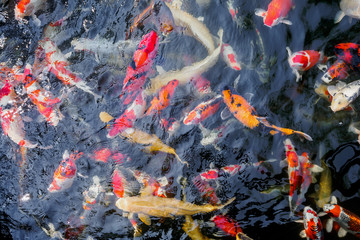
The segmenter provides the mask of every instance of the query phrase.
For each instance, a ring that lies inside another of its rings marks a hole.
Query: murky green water
[[[175,198],[181,199],[185,193],[187,201],[199,204],[206,204],[192,182],[193,178],[213,165],[216,169],[230,164],[255,163],[262,160],[275,159],[264,171],[248,169],[232,177],[221,179],[216,193],[223,202],[235,196],[235,201],[227,207],[229,216],[238,221],[245,233],[255,239],[300,239],[299,234],[303,226],[292,221],[301,216],[289,217],[288,194],[263,194],[259,192],[276,185],[288,184],[287,170],[279,167],[279,161],[285,158],[283,141],[287,138],[278,134],[271,136],[266,128],[249,129],[233,118],[222,120],[219,111],[204,122],[204,127],[210,131],[220,128],[222,133],[213,144],[202,145],[203,133],[198,126],[180,124],[180,128],[172,135],[160,127],[158,116],[144,118],[136,122],[136,127],[148,133],[156,134],[164,142],[175,149],[180,158],[189,163],[190,167],[183,166],[176,161],[173,156],[162,153],[150,154],[142,152],[140,147],[120,138],[108,139],[106,125],[99,120],[99,113],[105,111],[117,117],[121,108],[120,93],[128,64],[139,41],[144,34],[156,29],[154,24],[147,22],[130,37],[136,44],[96,56],[89,52],[74,51],[70,41],[80,38],[93,39],[98,36],[114,43],[124,39],[134,17],[149,5],[148,1],[140,1],[135,8],[133,1],[119,1],[115,0],[91,1],[47,1],[44,8],[36,13],[42,24],[38,27],[30,16],[25,18],[30,22],[21,25],[14,18],[15,3],[11,1],[1,1],[0,37],[6,40],[0,52],[0,62],[6,62],[8,66],[32,64],[38,43],[43,37],[43,30],[50,22],[69,16],[54,37],[55,43],[64,54],[68,54],[72,72],[78,73],[100,98],[96,101],[92,95],[74,88],[59,106],[64,118],[55,128],[44,121],[38,121],[39,114],[29,100],[22,115],[32,119],[24,124],[27,138],[44,146],[53,145],[51,149],[28,149],[26,163],[21,166],[20,148],[2,133],[0,144],[0,207],[0,234],[13,239],[50,239],[40,227],[49,228],[50,222],[64,238],[70,238],[69,227],[83,232],[72,239],[127,239],[133,237],[133,228],[129,221],[115,206],[116,197],[103,193],[84,220],[78,220],[83,213],[83,192],[93,184],[93,177],[98,176],[105,193],[112,191],[111,183],[114,164],[94,161],[89,155],[103,146],[127,155],[132,159],[124,167],[141,170],[155,177],[165,177],[172,182],[171,191]],[[349,123],[360,120],[357,114],[358,102],[354,103],[355,111],[332,112],[327,101],[318,97],[314,90],[315,82],[320,80],[323,73],[314,67],[303,75],[303,80],[297,83],[287,61],[286,45],[294,51],[309,49],[323,50],[326,56],[333,56],[333,46],[344,41],[359,43],[358,34],[360,26],[357,20],[346,17],[338,24],[333,23],[334,16],[339,9],[338,1],[295,1],[296,7],[289,12],[288,17],[292,22],[291,26],[281,24],[272,28],[264,26],[262,19],[254,15],[254,8],[266,8],[270,1],[235,1],[238,22],[233,21],[227,7],[227,1],[211,0],[209,5],[201,7],[194,1],[183,0],[183,10],[197,17],[204,16],[204,23],[215,37],[220,27],[224,30],[223,40],[232,46],[242,62],[251,67],[236,71],[228,67],[221,58],[202,76],[210,81],[212,91],[219,94],[224,86],[232,86],[250,102],[260,116],[267,117],[272,124],[302,131],[312,136],[312,143],[295,136],[289,136],[299,152],[306,151],[317,165],[322,157],[332,173],[332,194],[336,196],[343,207],[359,214],[359,166],[357,162],[360,149],[355,134],[348,132]],[[179,69],[207,56],[207,50],[193,37],[173,32],[166,37],[162,36],[155,64],[161,66],[166,70]],[[47,189],[65,150],[85,152],[84,156],[76,162],[79,174],[70,188],[64,192],[49,194]],[[169,107],[161,112],[161,117],[182,120],[184,113],[192,109],[201,102],[210,99],[207,95],[199,96],[191,84],[178,87]],[[171,219],[154,218],[150,227],[143,225],[143,239],[189,239],[182,229],[183,217]],[[199,220],[203,234],[211,237],[217,230],[206,225],[215,213],[197,214],[193,218]],[[64,86],[53,74],[49,73],[47,85],[55,96],[59,96]],[[320,212],[310,195],[318,190],[318,184],[312,184],[308,190],[306,201],[299,208],[309,205]],[[347,81],[358,79],[359,73],[354,71]],[[337,239],[336,234],[325,233],[325,239]],[[19,199],[29,193],[32,199],[24,202]],[[188,183],[183,193],[180,181]],[[348,234],[345,239],[356,239]]]

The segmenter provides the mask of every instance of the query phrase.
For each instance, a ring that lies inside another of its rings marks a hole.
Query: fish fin
[[[63,159],[66,159],[70,157],[68,150],[65,150],[63,154]]]
[[[156,66],[156,70],[159,74],[163,74],[166,73],[166,72],[162,66],[158,65]]]
[[[327,220],[326,226],[326,230],[328,233],[332,231],[333,227],[333,221],[335,221],[331,218]]]
[[[262,17],[265,17],[267,13],[264,9],[262,9],[256,8],[255,11],[255,15]]]
[[[35,14],[32,14],[32,17],[33,21],[37,27],[40,27],[41,25],[41,20],[38,18],[37,18]]]
[[[106,123],[112,120],[113,119],[115,118],[106,112],[101,112],[99,115],[100,120],[105,123]]]
[[[294,133],[295,133],[302,136],[303,137],[307,140],[309,141],[313,141],[312,137],[309,135],[303,132],[299,131],[294,131]]]
[[[315,173],[319,173],[323,171],[324,169],[321,167],[315,164],[313,164],[310,170],[311,172]]]
[[[149,216],[145,214],[139,213],[138,216],[140,220],[144,223],[149,226],[150,224],[151,226],[151,220]]]
[[[305,230],[302,230],[299,235],[301,238],[306,238],[306,235]]]
[[[346,236],[347,232],[344,228],[340,228],[338,232],[338,237],[341,238]]]
[[[328,69],[327,65],[323,64],[317,64],[318,69],[321,71],[325,73]]]
[[[254,96],[254,94],[252,93],[246,93],[245,92],[244,97],[248,102],[252,102],[251,101]]]
[[[283,168],[288,166],[288,162],[287,159],[283,159],[285,160],[281,160],[280,163],[280,167]]]
[[[318,215],[318,217],[322,217],[327,215],[328,214],[324,212],[320,212],[316,215]]]
[[[290,20],[284,19],[280,19],[280,21],[278,22],[288,25],[292,25],[292,22]]]
[[[292,51],[291,50],[287,45],[286,49],[289,57],[292,55]]]
[[[232,114],[228,108],[229,107],[225,107],[221,112],[220,116],[222,120],[225,120],[231,117],[232,115]]]
[[[339,23],[343,18],[346,14],[344,14],[346,13],[342,11],[338,11],[335,16],[334,21],[334,23]]]
[[[296,219],[298,220],[294,220],[294,222],[299,223],[303,223],[303,220],[301,219]]]
[[[153,192],[151,188],[151,186],[147,186],[140,191],[140,196],[144,197],[147,196],[151,196]]]
[[[337,204],[337,198],[335,196],[331,196],[330,199],[330,204]]]
[[[300,72],[294,69],[293,71],[296,76],[296,82],[298,82],[302,79],[302,75],[299,73]]]
[[[229,235],[224,232],[225,231],[220,230],[219,231],[215,231],[217,232],[212,233],[212,235],[219,238],[223,238],[228,236]]]
[[[311,183],[313,183],[313,184],[317,182],[317,181],[316,177],[312,175],[311,178]]]
[[[333,96],[338,92],[338,87],[334,85],[330,85],[332,86],[328,86],[327,89],[330,95]]]

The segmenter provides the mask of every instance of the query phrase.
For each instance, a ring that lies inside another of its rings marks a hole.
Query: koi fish
[[[125,162],[126,161],[130,161],[130,158],[123,154],[119,152],[113,152],[108,148],[100,148],[102,149],[95,150],[93,154],[90,157],[94,159],[96,161],[98,161],[106,163],[110,161],[112,161],[116,163],[117,164],[121,164]]]
[[[144,196],[126,197],[118,199],[115,205],[121,210],[127,212],[133,213],[137,213],[140,220],[144,222],[145,224],[150,225],[151,221],[149,216],[162,217],[168,217],[188,215],[192,215],[200,213],[206,213],[221,209],[233,202],[235,198],[228,200],[225,204],[217,206],[211,205],[212,204],[197,205],[187,202],[182,201],[174,198],[164,198],[152,196]]]
[[[226,64],[233,69],[239,71],[241,70],[241,64],[238,60],[238,58],[235,52],[232,47],[228,44],[223,44],[222,51],[221,49],[222,56]]]
[[[63,117],[58,107],[55,105],[60,102],[60,98],[53,98],[52,93],[43,89],[37,81],[31,74],[30,66],[28,64],[25,69],[24,76],[25,74],[24,81],[25,85],[24,86],[27,94],[31,100],[37,107],[40,114],[46,118],[46,119],[51,125],[56,126]]]
[[[301,136],[310,141],[312,141],[312,139],[308,134],[290,129],[286,128],[278,127],[271,124],[265,119],[256,115],[257,114],[254,108],[241,96],[235,93],[235,90],[228,88],[230,87],[225,87],[222,92],[224,101],[231,113],[244,125],[252,129],[258,126],[262,123],[266,127],[276,130],[269,133],[274,134],[281,132],[283,134],[288,135],[297,134]]]
[[[218,198],[216,194],[216,190],[211,186],[209,182],[205,180],[200,176],[196,176],[193,180],[193,182],[196,188],[199,190],[201,197],[211,204],[214,205],[219,205],[221,202],[219,198]]]
[[[65,151],[63,155],[63,159],[56,170],[55,171],[53,176],[53,180],[48,189],[49,192],[58,192],[63,191],[71,187],[72,184],[76,175],[77,168],[76,167],[75,161],[80,158],[83,154],[82,152],[76,153],[69,155],[68,151]]]
[[[333,221],[335,221],[340,225],[342,229],[340,229],[338,233],[339,237],[342,237],[346,235],[346,231],[354,235],[359,238],[360,236],[360,217],[346,209],[342,208],[341,206],[337,205],[337,201],[335,197],[333,197],[331,203],[329,204],[325,204],[323,208],[324,212],[325,212],[332,218],[328,220],[326,228],[327,230],[331,230],[332,228]]]
[[[178,80],[175,79],[171,81],[166,85],[161,88],[158,94],[158,97],[154,97],[152,101],[151,100],[151,105],[147,110],[146,115],[151,115],[155,113],[160,113],[158,112],[164,109],[170,105],[171,98],[173,97],[175,90],[178,85]]]
[[[153,178],[149,175],[143,172],[137,171],[139,170],[134,170],[134,176],[138,181],[140,183],[146,188],[150,189],[151,192],[153,196],[163,197],[166,198],[167,196],[167,194],[164,188],[163,189],[163,185],[160,184],[160,182]]]
[[[185,217],[185,221],[182,227],[182,228],[186,234],[191,238],[189,239],[198,240],[209,240],[209,238],[207,236],[203,235],[200,229],[199,225],[195,219],[194,221],[190,215],[186,215]]]
[[[328,71],[323,75],[321,79],[326,83],[330,83],[332,81],[336,79],[341,80],[346,79],[349,75],[348,71],[350,70],[349,66],[343,60],[339,59],[336,61],[335,61],[333,65],[329,67]]]
[[[341,43],[336,45],[335,46],[335,55],[336,55],[338,59],[342,60],[346,63],[350,65],[354,68],[355,67],[356,68],[360,67],[360,52],[359,54],[360,49],[360,45],[355,43]]]
[[[118,169],[115,169],[113,173],[113,177],[112,181],[113,191],[115,195],[119,198],[120,198],[124,197],[125,187],[125,186],[127,183],[124,177]]]
[[[33,16],[34,20],[36,20],[38,25],[40,25],[40,20],[36,18],[34,14],[43,7],[43,6],[46,1],[44,0],[20,0],[15,7],[15,19],[19,21],[22,21],[25,16]]]
[[[202,103],[197,106],[185,116],[183,122],[185,125],[198,124],[206,119],[218,111],[219,108],[222,101],[222,97],[223,96],[219,95],[207,101]]]
[[[94,205],[96,203],[96,199],[97,199],[100,193],[105,191],[102,186],[101,186],[99,177],[98,176],[94,176],[93,179],[93,183],[89,188],[89,189],[84,191],[83,194],[84,198],[83,205],[84,210],[91,210],[93,204]]]
[[[170,135],[174,133],[178,130],[180,126],[180,122],[177,120],[173,118],[171,118],[168,120],[164,118],[162,118],[161,120],[160,118],[160,123],[161,127],[165,129]]]
[[[74,73],[67,69],[70,65],[65,56],[61,52],[59,48],[55,44],[55,43],[48,38],[44,38],[44,39],[39,41],[39,45],[37,50],[37,54],[41,54],[45,51],[45,61],[50,71],[60,80],[67,85],[73,85],[82,90],[91,94],[96,98],[99,98],[100,96],[91,91],[91,89],[85,84],[83,80],[74,74]],[[37,58],[41,58],[39,55]]]
[[[112,181],[113,191],[115,195],[119,198],[127,197],[132,196],[135,194],[137,194],[140,189],[140,185],[136,178],[134,176],[133,172],[130,170],[126,168],[117,165],[113,172],[112,177]]]
[[[125,78],[123,82],[123,88],[120,97],[124,105],[128,105],[135,99],[137,94],[141,91],[144,85],[146,79],[153,64],[154,59],[157,53],[158,45],[158,37],[156,32],[152,31],[145,35],[144,35],[138,47],[133,56],[133,58],[127,69],[127,73]]]
[[[360,92],[360,80],[358,80],[352,82],[348,84],[342,83],[344,82],[339,82],[335,85],[328,86],[328,89],[329,93],[332,97],[332,99],[330,108],[331,108],[333,112],[339,111],[347,108],[349,105],[351,103],[359,96]]]
[[[327,57],[324,56],[322,52],[320,52],[312,50],[305,50],[292,53],[289,47],[285,47],[288,53],[288,60],[289,64],[297,78],[296,77],[296,82],[297,82],[301,79],[301,75],[299,72],[307,71],[308,70],[314,66],[319,62],[323,63],[327,61]]]
[[[300,234],[301,237],[307,238],[307,240],[321,240],[324,238],[322,232],[322,225],[320,220],[317,214],[312,208],[308,206],[304,208],[303,213],[303,219],[304,229]]]
[[[200,76],[191,80],[191,82],[194,86],[196,89],[198,93],[203,94],[207,94],[212,92],[209,80],[200,75]]]
[[[280,23],[283,23],[288,25],[292,25],[291,21],[285,19],[285,18],[293,5],[292,0],[273,0],[269,3],[267,11],[263,10],[265,9],[255,9],[255,15],[262,17],[265,25],[269,27],[272,27]]]
[[[318,191],[316,191],[315,195],[315,199],[317,206],[323,208],[324,204],[328,203],[330,201],[330,197],[332,190],[332,174],[329,168],[324,161],[323,159],[321,162],[321,166],[323,170],[321,174],[319,183],[319,187]]]
[[[224,215],[217,215],[213,217],[212,216],[211,221],[215,223],[215,225],[223,231],[228,235],[233,236],[231,237],[236,237],[236,236],[239,232],[243,232],[238,222],[228,216]]]
[[[341,9],[336,15],[334,21],[334,23],[337,23],[341,21],[345,15],[346,15],[352,18],[356,18],[359,19],[360,17],[360,13],[359,8],[360,10],[360,4],[358,1],[354,0],[341,0],[340,5],[340,9]]]

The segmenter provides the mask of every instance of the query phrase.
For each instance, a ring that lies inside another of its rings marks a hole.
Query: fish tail
[[[293,132],[303,137],[307,140],[309,141],[313,141],[312,137],[305,133],[300,131],[295,131]]]
[[[234,198],[229,199],[225,204],[218,206],[218,209],[221,209],[230,204],[236,199],[236,197],[232,197]]]
[[[174,154],[178,161],[179,161],[183,164],[184,164],[188,165],[186,166],[189,167],[189,165],[187,161],[180,160],[182,159],[175,153]]]

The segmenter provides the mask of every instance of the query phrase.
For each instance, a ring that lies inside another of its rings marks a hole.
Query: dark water
[[[114,43],[125,38],[125,34],[135,16],[150,4],[142,0],[135,8],[133,1],[104,0],[100,1],[48,1],[43,9],[35,13],[41,21],[41,26],[37,26],[31,17],[26,17],[29,23],[21,25],[14,18],[14,1],[2,1],[0,10],[4,17],[0,24],[1,33],[6,39],[4,47],[0,51],[0,60],[9,66],[33,63],[35,50],[46,26],[51,22],[69,16],[66,23],[54,37],[54,41],[64,54],[70,53],[71,70],[79,74],[101,99],[95,101],[93,96],[75,88],[59,106],[64,118],[57,127],[34,120],[25,124],[27,138],[44,146],[53,145],[52,149],[28,149],[27,162],[21,168],[19,147],[3,134],[1,135],[0,166],[0,234],[11,239],[51,239],[40,227],[48,228],[50,223],[65,237],[69,238],[69,226],[73,226],[75,232],[84,223],[85,229],[76,239],[127,239],[133,237],[133,229],[129,221],[115,206],[116,196],[104,197],[93,208],[83,223],[75,224],[82,213],[83,192],[93,184],[93,177],[98,176],[104,189],[111,193],[111,176],[114,165],[95,161],[86,155],[77,161],[78,174],[72,187],[64,192],[49,194],[47,189],[65,150],[72,152],[77,150],[89,154],[103,146],[127,154],[132,160],[123,166],[142,170],[155,177],[165,176],[174,180],[173,191],[176,198],[181,199],[183,195],[178,178],[187,179],[185,194],[188,201],[199,204],[205,203],[192,183],[193,178],[213,165],[218,168],[231,164],[246,163],[255,163],[261,160],[285,158],[283,142],[286,137],[279,135],[271,136],[266,128],[251,130],[232,118],[222,121],[219,112],[203,123],[210,130],[226,125],[215,146],[211,144],[204,146],[200,142],[203,136],[199,127],[182,125],[174,135],[167,134],[152,117],[146,117],[137,122],[136,126],[143,131],[155,134],[175,149],[180,158],[189,163],[190,167],[183,167],[171,156],[163,153],[144,154],[139,147],[123,140],[106,138],[107,130],[98,117],[102,110],[114,115],[119,114],[121,104],[117,97],[122,87],[122,83],[131,55],[115,56],[100,56],[98,62],[93,54],[86,52],[74,52],[70,42],[74,39],[102,37]],[[324,74],[315,68],[305,73],[302,81],[297,83],[287,61],[286,45],[294,51],[306,49],[323,50],[326,56],[333,56],[333,46],[342,42],[359,42],[358,35],[360,28],[357,20],[346,17],[338,24],[332,23],[338,9],[338,1],[296,1],[296,7],[289,12],[288,19],[294,24],[290,26],[281,24],[270,29],[264,25],[262,19],[254,15],[254,8],[265,8],[270,1],[236,1],[235,6],[238,10],[238,23],[233,21],[227,9],[227,1],[211,1],[208,7],[200,7],[193,1],[183,1],[183,9],[196,17],[203,16],[204,22],[214,36],[220,27],[224,29],[224,41],[232,46],[243,63],[254,66],[238,72],[230,69],[220,57],[217,64],[203,75],[210,81],[212,90],[218,94],[225,85],[233,86],[242,96],[246,96],[259,115],[267,117],[271,123],[305,132],[312,136],[313,142],[302,140],[296,136],[290,136],[298,151],[306,151],[315,163],[320,164],[320,158],[324,159],[332,174],[332,192],[344,207],[360,215],[359,200],[359,166],[358,161],[360,150],[356,135],[347,131],[350,123],[360,120],[356,112],[332,112],[327,101],[320,99],[314,91],[314,83]],[[280,169],[278,160],[265,172],[249,170],[222,181],[217,193],[222,202],[236,196],[236,201],[228,207],[228,215],[237,220],[245,232],[254,239],[300,239],[299,234],[303,227],[293,221],[301,216],[290,218],[287,194],[260,194],[273,185],[284,185],[288,183],[287,171]],[[155,63],[166,69],[179,69],[186,65],[183,60],[185,56],[198,61],[207,56],[205,48],[193,38],[173,32],[168,37],[162,37]],[[182,229],[183,217],[165,220],[154,218],[150,227],[143,226],[143,239],[189,239]],[[190,85],[178,88],[170,107],[161,113],[164,118],[174,117],[180,120],[184,113],[210,97],[196,95]],[[202,223],[202,232],[211,237],[216,230],[205,225],[215,213],[194,215]],[[150,21],[134,33],[131,38],[138,42],[144,34],[156,28]],[[56,96],[64,86],[54,75],[49,74],[50,89]],[[306,201],[298,209],[308,205],[321,212],[310,195],[318,189],[314,183],[308,190]],[[36,119],[38,113],[29,105],[22,115]],[[19,198],[25,194],[30,194],[31,200],[22,203]],[[337,239],[336,234],[326,234],[324,239]],[[263,40],[263,52],[256,29]],[[350,75],[350,80],[356,80],[359,74]],[[348,234],[345,239],[355,239]],[[239,81],[233,81],[240,75]],[[359,108],[355,102],[355,110]]]

